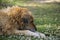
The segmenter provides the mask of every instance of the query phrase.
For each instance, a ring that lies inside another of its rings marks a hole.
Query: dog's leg
[[[34,32],[40,35],[40,39],[41,38],[47,39],[46,38],[45,34],[38,32]]]
[[[28,30],[15,30],[15,32],[14,33],[18,35],[22,35],[31,36],[40,38],[40,37],[39,33],[32,32]]]

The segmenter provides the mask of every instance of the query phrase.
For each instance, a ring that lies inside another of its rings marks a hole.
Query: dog
[[[13,35],[13,34],[17,35],[21,35],[32,36],[40,38],[42,36],[43,39],[45,36],[44,34],[36,32],[37,30],[37,29],[34,23],[34,19],[31,13],[27,8],[23,8],[18,6],[11,6],[13,7],[9,7],[2,9],[0,9],[0,35]]]

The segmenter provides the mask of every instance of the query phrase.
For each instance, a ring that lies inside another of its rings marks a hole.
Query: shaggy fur
[[[33,15],[32,17],[30,10],[29,12],[27,8],[22,8],[18,6],[13,6],[11,7],[10,7],[3,9],[0,10],[0,35],[15,35],[13,34],[17,35],[21,35],[32,36],[40,38],[41,36],[41,38],[45,38],[45,35],[41,33],[35,31],[37,30],[33,22]]]
[[[32,17],[30,10],[29,12],[27,8],[23,8],[16,6],[12,6],[14,7],[10,7],[3,9],[0,10],[0,35],[3,34],[9,34],[7,35],[13,34],[17,34],[15,30],[19,30],[17,31],[22,30],[28,30],[33,31],[33,32],[37,30],[33,22],[33,15]]]

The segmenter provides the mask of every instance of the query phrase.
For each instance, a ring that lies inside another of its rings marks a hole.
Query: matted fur
[[[10,35],[10,34],[17,34],[17,33],[20,34],[20,33],[18,33],[18,31],[20,31],[20,30],[30,30],[30,31],[36,31],[36,28],[33,22],[33,16],[32,16],[30,11],[29,12],[27,8],[22,8],[18,6],[7,7],[8,8],[2,9],[0,10],[0,36],[2,34],[3,35],[4,34]],[[19,30],[17,31],[17,30]],[[17,32],[16,31],[17,31]]]

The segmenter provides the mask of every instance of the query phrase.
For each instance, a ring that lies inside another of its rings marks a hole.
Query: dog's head
[[[19,25],[19,30],[25,30],[36,31],[37,30],[35,25],[34,24],[33,19],[33,15],[32,17],[30,10],[29,12],[27,8],[21,8],[17,6],[16,7],[12,7],[11,9],[11,13],[9,14],[13,14],[12,15],[15,19],[16,20],[18,25]]]
[[[23,29],[31,30],[32,31],[36,31],[37,30],[35,25],[33,21],[34,21],[33,18],[33,16],[32,16],[30,11],[27,10],[29,9],[23,8],[21,10],[22,15],[21,13],[21,20]]]

